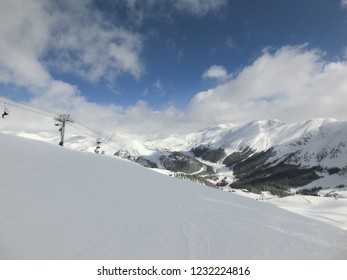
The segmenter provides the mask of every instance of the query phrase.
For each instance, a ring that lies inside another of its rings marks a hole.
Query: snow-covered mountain
[[[347,188],[347,122],[338,121],[333,119],[315,119],[297,124],[286,124],[277,120],[255,121],[241,126],[223,125],[184,135],[172,135],[144,139],[118,136],[117,141],[121,147],[111,152],[117,155],[137,162],[148,167],[168,171],[177,176],[200,182],[212,186],[225,186],[229,185],[234,188],[240,188],[258,192],[262,190],[267,190],[280,195],[285,195],[289,189],[303,189],[314,194],[322,188]]]
[[[175,176],[199,182],[214,187],[229,187],[239,189],[245,189],[258,193],[265,190],[280,195],[287,195],[289,190],[315,194],[322,189],[327,188],[338,189],[347,189],[347,122],[338,121],[333,119],[315,119],[297,124],[286,124],[276,120],[256,121],[240,126],[225,124],[184,135],[170,135],[151,137],[115,134],[102,140],[102,149],[104,153],[119,156],[136,162],[144,166]],[[95,151],[95,140],[79,135],[67,137],[66,146],[79,150]],[[58,139],[36,134],[35,138],[40,137],[57,143]]]
[[[347,238],[346,231],[327,224],[288,212],[270,204],[169,177],[147,169],[137,164],[111,156],[104,156],[74,151],[59,146],[0,133],[0,168],[1,172],[0,201],[0,259],[347,259]]]

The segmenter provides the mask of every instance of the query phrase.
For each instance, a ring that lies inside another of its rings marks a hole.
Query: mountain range
[[[256,193],[268,191],[275,195],[284,196],[297,192],[305,194],[317,195],[322,189],[341,190],[347,189],[347,122],[320,118],[294,124],[287,124],[277,120],[254,121],[243,125],[223,124],[183,135],[138,136],[115,133],[111,136],[100,139],[101,147],[97,152],[118,156],[138,163],[144,166],[169,175],[201,183],[212,187],[221,188],[241,189]],[[96,145],[95,140],[80,135],[76,135],[67,138],[65,145],[73,149],[94,152]],[[26,135],[26,137],[40,138],[46,141],[58,143],[58,139],[44,135]]]
[[[116,155],[136,162],[150,168],[154,168],[185,179],[196,181],[214,187],[223,187],[228,186],[232,188],[243,189],[254,192],[268,191],[281,196],[298,191],[307,194],[315,194],[325,188],[347,188],[347,122],[338,121],[333,119],[314,119],[296,124],[286,124],[277,120],[256,121],[240,126],[225,124],[184,135],[170,135],[141,139],[129,137],[116,137],[120,147],[115,150],[106,142],[106,150]],[[69,144],[76,144],[72,140]]]

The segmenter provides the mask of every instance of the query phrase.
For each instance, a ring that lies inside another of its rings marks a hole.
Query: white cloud
[[[140,100],[133,106],[123,111],[118,117],[119,123],[117,128],[119,132],[120,131],[130,133],[147,135],[158,134],[174,133],[176,132],[187,131],[187,128],[185,124],[184,114],[172,107],[167,108],[166,110],[160,111],[156,111],[151,109],[145,101]],[[188,128],[191,128],[190,123]]]
[[[114,131],[123,109],[120,107],[113,104],[99,104],[88,102],[86,98],[80,94],[77,88],[67,83],[60,81],[54,81],[45,93],[31,100],[32,104],[41,105],[45,107],[54,108],[60,112],[64,113],[71,114],[72,118],[86,124],[90,127],[98,131],[110,132]]]
[[[347,8],[347,0],[340,0],[340,3],[342,7]]]
[[[114,105],[100,105],[88,102],[80,93],[77,87],[64,81],[56,80],[51,74],[52,69],[64,72],[72,73],[90,81],[97,81],[105,77],[111,81],[124,72],[138,78],[143,72],[144,67],[141,62],[140,56],[143,39],[141,35],[114,25],[106,20],[96,9],[92,9],[92,0],[67,0],[58,2],[46,0],[1,0],[0,5],[0,83],[13,85],[26,88],[34,94],[31,102],[63,112],[70,113],[74,117],[102,131],[112,131],[117,128],[121,131],[140,132],[166,132],[171,126],[174,130],[177,124],[182,122],[184,127],[184,113],[171,108],[163,111],[152,111],[145,102],[139,102],[135,105],[128,108],[124,108]],[[38,131],[47,129],[52,127],[52,119],[34,115],[11,107],[11,118],[1,123],[1,129],[34,130]],[[196,16],[200,16],[218,10],[226,1],[190,1],[186,2],[177,0],[173,3],[177,10],[184,11]],[[158,79],[151,87],[162,94],[164,88]],[[147,2],[152,5],[157,4],[157,0]]]
[[[245,67],[231,78],[216,87],[197,93],[183,110],[178,110],[172,107],[161,111],[153,111],[145,101],[140,101],[136,104],[127,108],[111,105],[99,105],[88,102],[84,97],[80,95],[77,88],[61,81],[52,81],[45,94],[34,98],[34,103],[55,108],[71,113],[73,117],[104,133],[111,133],[115,131],[139,134],[184,133],[223,123],[229,123],[242,124],[252,120],[267,119],[278,119],[289,123],[302,121],[318,117],[330,117],[342,120],[347,120],[347,113],[345,107],[347,100],[347,64],[345,60],[331,62],[324,60],[324,53],[303,47],[292,47],[286,46],[273,52],[266,50],[251,64]],[[18,125],[24,126],[24,130],[34,126],[34,122],[19,123],[25,118],[19,113]],[[0,123],[2,129],[17,116],[13,115],[4,122]],[[52,123],[44,125],[41,120],[36,119],[36,127],[46,127]],[[159,80],[151,86],[161,87]]]
[[[193,15],[200,16],[206,15],[206,14],[210,12],[214,12],[218,11],[222,8],[227,5],[227,1],[225,0],[175,0],[174,2],[174,6],[175,6],[177,10],[186,12]]]
[[[143,67],[140,57],[140,53],[142,49],[142,37],[138,34],[113,25],[105,20],[96,9],[92,9],[90,0],[68,0],[57,3],[46,0],[2,0],[0,4],[0,82],[13,84],[30,88],[34,91],[46,86],[52,79],[49,69],[53,68],[59,71],[72,73],[90,81],[96,81],[105,77],[110,81],[115,80],[119,74],[126,73],[132,75],[137,78],[143,73]]]
[[[4,0],[0,2],[0,82],[5,83],[11,83],[20,86],[30,87],[36,89],[45,86],[49,81],[51,77],[44,65],[40,61],[40,57],[43,53],[49,43],[50,35],[49,35],[51,23],[50,17],[45,10],[45,2],[9,0]]]
[[[186,110],[186,114],[192,119],[199,119],[203,123],[208,124],[228,122],[241,123],[254,120],[276,118],[288,122],[295,122],[318,117],[331,117],[341,119],[347,119],[347,114],[342,107],[347,101],[346,91],[347,83],[344,77],[347,73],[347,61],[328,62],[323,60],[324,54],[316,50],[308,50],[303,47],[284,47],[273,53],[267,50],[250,65],[246,67],[233,79],[217,87],[197,94],[191,101]]]
[[[51,74],[52,68],[59,71],[68,72],[80,76],[89,81],[96,81],[104,78],[112,82],[119,74],[127,73],[137,78],[143,73],[143,67],[140,57],[143,38],[138,34],[113,25],[101,16],[97,10],[92,8],[90,0],[67,0],[63,1],[35,0],[0,0],[0,83],[24,88],[33,94],[32,102],[64,112],[71,113],[75,118],[80,119],[103,130],[110,131],[117,127],[117,121],[120,117],[123,108],[113,105],[101,105],[90,103],[80,93],[77,87],[66,82],[55,79]],[[24,111],[11,107],[11,117],[1,124],[2,129],[17,130],[44,130],[52,126],[52,120],[44,117]]]
[[[165,94],[165,91],[163,86],[160,80],[159,79],[153,83],[142,92],[142,95],[145,96],[151,95],[153,94],[157,95],[162,96]]]
[[[143,24],[144,20],[150,17],[163,17],[168,20],[172,20],[171,16],[173,12],[179,12],[187,14],[191,16],[200,17],[204,16],[210,13],[217,13],[222,10],[223,7],[227,6],[228,2],[227,0],[172,0],[168,1],[158,0],[149,0],[145,1],[141,0],[126,0],[127,7],[128,19],[137,25]]]
[[[138,34],[113,25],[105,20],[101,14],[95,8],[91,7],[90,0],[80,0],[78,1],[67,1],[67,7],[54,7],[54,13],[55,25],[53,30],[52,45],[55,55],[49,64],[65,72],[70,72],[90,81],[97,81],[104,77],[112,81],[120,74],[124,73],[128,73],[137,78],[143,73],[143,66],[140,59],[140,53],[142,49],[142,37]]]
[[[202,76],[204,78],[212,78],[220,80],[224,80],[227,79],[228,75],[227,71],[226,70],[223,66],[215,65],[213,65],[204,72]]]
[[[347,121],[347,114],[345,107],[347,100],[347,79],[347,61],[343,60],[333,62],[324,60],[324,53],[314,49],[308,49],[304,46],[293,47],[286,46],[274,51],[266,50],[251,64],[245,67],[235,75],[216,87],[197,93],[184,110],[180,111],[172,107],[162,111],[154,111],[144,102],[140,102],[134,106],[123,111],[121,115],[121,121],[118,128],[123,131],[147,134],[156,133],[177,133],[195,131],[210,126],[214,126],[221,123],[227,123],[242,124],[250,121],[264,119],[277,119],[289,123],[293,123],[319,117],[334,118]]]

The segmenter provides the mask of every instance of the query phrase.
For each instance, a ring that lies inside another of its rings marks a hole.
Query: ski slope
[[[277,205],[277,206],[295,213],[316,219],[343,229],[347,231],[347,199],[343,198],[335,199],[331,197],[305,196],[301,195],[295,195],[282,198],[275,198],[266,201]],[[343,194],[347,193],[344,190]]]
[[[55,145],[0,133],[1,146],[0,151],[0,259],[347,259],[347,232],[336,227],[289,212],[272,205],[166,176],[152,171],[134,163],[113,157],[75,151]]]

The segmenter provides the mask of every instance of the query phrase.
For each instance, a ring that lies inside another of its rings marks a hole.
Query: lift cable
[[[25,110],[38,114],[52,118],[58,121],[60,116],[67,116],[55,110],[46,108],[42,106],[13,99],[2,94],[0,97],[4,104],[19,108]],[[103,142],[112,142],[120,146],[125,147],[125,145],[115,141],[111,135],[106,135],[103,133],[90,127],[87,125],[77,120],[73,119],[68,119],[70,120],[69,125],[89,136],[95,139],[100,144]],[[76,124],[84,128],[93,133],[93,134],[87,132],[83,130],[72,124],[72,123]]]
[[[87,132],[87,131],[82,129],[75,125],[73,124],[75,123],[70,123],[69,125],[79,131],[85,134],[86,135],[87,135],[96,140],[100,137],[99,136],[95,136],[95,134],[93,133]]]
[[[35,113],[50,117],[54,117],[55,116],[50,113],[40,112],[39,111],[28,108],[23,107],[25,106],[21,106],[17,104],[16,104],[13,102],[6,102],[6,104],[11,106],[19,108],[25,110]]]
[[[92,128],[91,128],[88,126],[82,123],[81,122],[74,119],[73,118],[74,123],[75,123],[87,129],[92,132],[93,132],[98,135],[100,136],[104,136],[103,133]]]
[[[29,103],[18,100],[6,95],[2,94],[1,93],[0,98],[7,101],[1,101],[4,102],[7,104],[14,105],[9,103],[14,103],[22,105],[27,107],[31,107],[32,109],[36,109],[42,112],[53,115],[61,115],[62,113],[51,108],[49,108],[39,105],[33,103]]]
[[[106,135],[101,132],[95,130],[75,120],[74,119],[74,123],[69,125],[84,133],[92,138],[93,138],[99,143],[97,144],[106,143],[112,143],[122,147],[123,148],[127,147],[122,143],[120,142],[116,142],[111,135]],[[77,124],[85,128],[91,132],[92,132],[92,134],[87,132],[86,131],[79,128],[75,125],[74,124]]]

